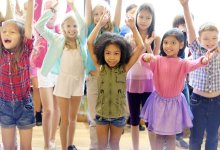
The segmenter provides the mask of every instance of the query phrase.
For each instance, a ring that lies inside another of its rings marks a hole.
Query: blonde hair
[[[71,39],[70,39],[67,37],[65,31],[64,33],[64,29],[63,26],[65,22],[69,19],[73,19],[76,23],[78,25],[77,19],[76,19],[75,15],[71,12],[70,12],[65,15],[63,20],[61,24],[61,29],[63,33],[65,38],[65,42],[64,47],[67,47],[67,49],[73,49],[72,44],[70,44],[74,41]],[[76,38],[76,45],[78,48],[77,40]]]
[[[206,31],[217,31],[215,32],[219,33],[218,29],[215,24],[208,22],[206,23],[205,23],[202,25],[200,27],[198,33],[200,37],[202,33]]]
[[[108,21],[104,27],[102,27],[100,31],[102,32],[106,31],[110,31],[110,33],[113,29],[113,23],[111,21],[111,10],[109,4],[105,1],[101,0],[103,1],[98,1],[96,5],[94,5],[94,7],[92,9],[92,15],[94,20],[94,17],[94,15],[93,17],[94,12],[97,7],[103,7],[104,8],[108,11],[109,11],[110,16],[110,20]],[[93,23],[94,21],[93,19]]]

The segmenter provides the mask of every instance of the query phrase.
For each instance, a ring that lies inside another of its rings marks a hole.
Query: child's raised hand
[[[101,27],[105,26],[108,21],[109,21],[110,17],[110,12],[106,9],[105,9],[102,16],[101,17],[98,23]]]
[[[214,55],[216,51],[207,51],[206,55],[205,53],[203,60],[202,58],[202,62],[203,64],[207,64],[213,57],[213,55]]]
[[[53,11],[57,11],[58,7],[57,9],[59,2],[59,0],[55,0],[55,2],[54,0],[51,6],[51,8]]]
[[[179,0],[182,6],[186,6],[184,5],[188,4],[189,0]]]
[[[133,16],[127,16],[125,20],[126,25],[131,29],[135,27],[135,20]]]
[[[146,35],[145,39],[144,40],[145,46],[150,46],[153,41],[154,41],[155,37],[155,33],[154,31],[150,37],[148,36],[150,35]]]

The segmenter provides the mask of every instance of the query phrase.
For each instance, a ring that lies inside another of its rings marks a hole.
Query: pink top
[[[37,36],[34,46],[35,44],[34,51],[32,53],[31,61],[31,65],[38,68],[41,68],[43,61],[47,51],[47,41],[42,37],[38,34],[35,35]]]
[[[188,73],[191,71],[195,70],[200,67],[204,66],[206,66],[201,63],[202,56],[198,59],[190,61],[190,60],[178,58],[171,58],[160,56],[156,56],[156,59],[151,61],[150,64],[142,60],[144,59],[140,59],[141,64],[146,67],[151,69],[154,75],[153,78],[155,88],[159,95],[166,98],[170,98],[178,96],[182,91],[184,87],[184,82]],[[143,55],[140,57],[143,58]]]
[[[154,90],[153,81],[153,74],[151,70],[150,69],[146,69],[145,67],[141,65],[139,61],[137,61],[131,68],[128,72],[127,74],[126,81],[126,90],[131,93],[138,93],[151,92]],[[127,33],[125,37],[130,44],[131,44],[133,50],[136,46],[135,39],[133,38],[133,34],[129,33],[128,35]]]

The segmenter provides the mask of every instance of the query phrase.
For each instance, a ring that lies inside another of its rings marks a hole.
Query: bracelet
[[[50,10],[51,8],[52,13],[56,13],[56,9],[51,7]]]

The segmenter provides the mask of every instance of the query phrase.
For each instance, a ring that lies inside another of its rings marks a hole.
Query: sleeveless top
[[[125,115],[126,101],[126,73],[123,68],[122,66],[118,67],[110,68],[106,65],[102,65],[104,66],[101,66],[101,70],[98,79],[98,95],[96,107],[96,111],[97,115],[98,115],[105,118],[117,118],[121,117]]]

